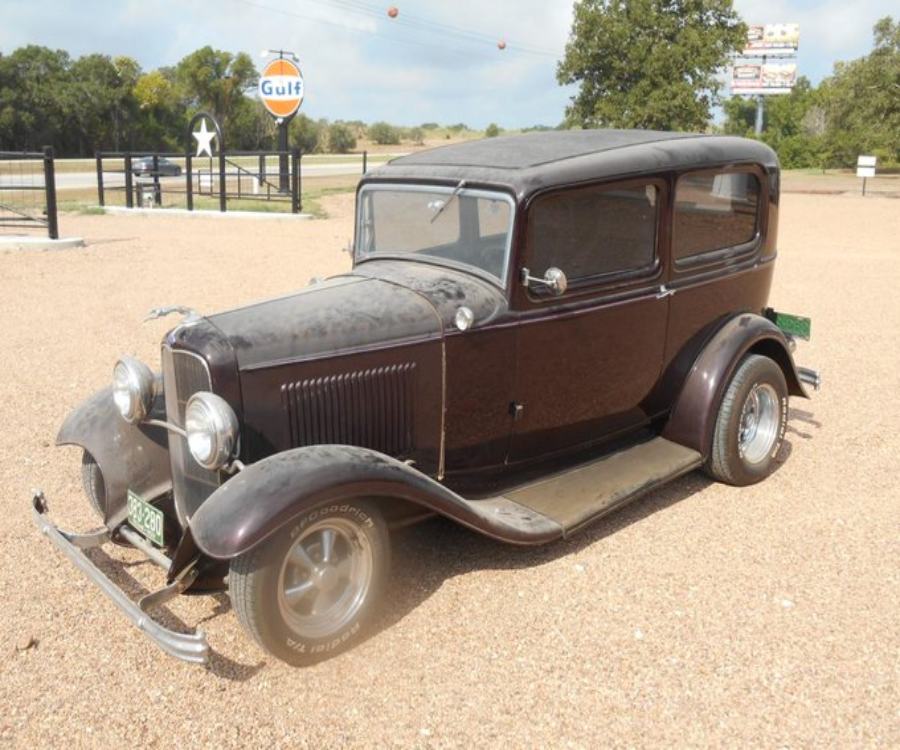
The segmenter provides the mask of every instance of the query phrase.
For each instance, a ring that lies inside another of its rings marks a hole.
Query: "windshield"
[[[513,207],[512,198],[504,193],[455,187],[368,185],[360,192],[355,258],[359,261],[374,257],[400,257],[460,267],[488,275],[504,286],[510,244]]]

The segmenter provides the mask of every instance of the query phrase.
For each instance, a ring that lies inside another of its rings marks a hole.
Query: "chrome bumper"
[[[98,547],[111,540],[107,528],[85,534],[75,534],[63,531],[50,522],[46,515],[48,508],[43,492],[36,490],[32,497],[32,515],[43,535],[47,536],[79,569],[111,599],[133,624],[148,636],[165,652],[179,659],[194,663],[208,663],[210,650],[204,633],[198,629],[195,633],[181,633],[170,630],[155,621],[147,614],[147,610],[163,603],[183,592],[196,578],[197,572],[192,570],[162,590],[149,594],[135,603],[84,554],[83,550]]]

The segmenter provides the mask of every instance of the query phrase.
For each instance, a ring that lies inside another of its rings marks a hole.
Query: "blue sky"
[[[566,0],[299,0],[81,0],[77,2],[18,0],[1,0],[4,22],[0,27],[0,51],[5,53],[30,42],[67,50],[74,55],[95,52],[132,55],[147,69],[176,63],[182,56],[203,45],[250,52],[260,64],[259,50],[279,46],[299,53],[306,84],[305,112],[311,116],[371,121],[382,119],[409,125],[428,121],[461,122],[480,128],[492,121],[508,127],[559,123],[571,92],[556,85],[555,66],[569,33],[572,3]],[[799,72],[817,82],[831,71],[834,61],[862,56],[871,48],[871,27],[878,18],[897,11],[896,0],[788,0],[736,1],[736,7],[748,23],[798,22],[801,26]],[[484,42],[443,32],[410,19],[419,19],[484,35]],[[391,21],[385,12],[390,5],[398,6],[400,23]],[[503,38],[508,48],[500,52],[495,43]]]

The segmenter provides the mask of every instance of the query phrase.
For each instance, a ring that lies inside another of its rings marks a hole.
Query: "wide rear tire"
[[[293,665],[308,665],[332,656],[352,646],[360,640],[378,605],[387,581],[390,565],[390,542],[387,527],[376,506],[368,501],[355,501],[327,504],[311,510],[252,550],[234,559],[230,564],[229,595],[238,618],[249,634],[270,654]]]
[[[711,453],[706,469],[713,478],[732,485],[742,486],[759,482],[771,474],[776,465],[776,457],[781,447],[787,423],[789,393],[784,375],[779,365],[770,358],[758,355],[746,355],[739,364],[727,388],[719,408],[715,426]]]

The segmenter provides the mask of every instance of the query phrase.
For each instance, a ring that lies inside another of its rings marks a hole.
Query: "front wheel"
[[[243,626],[263,648],[277,658],[295,665],[310,664],[336,654],[358,641],[373,613],[387,581],[390,564],[390,543],[386,525],[375,505],[366,500],[321,506],[308,512],[254,549],[234,559],[230,564],[229,594],[236,613]]]
[[[781,446],[786,428],[789,396],[784,374],[778,364],[768,357],[757,355],[748,355],[740,362],[722,400],[715,424],[712,449],[706,471],[717,480],[740,486],[756,483],[767,477],[774,470],[776,456]]]

